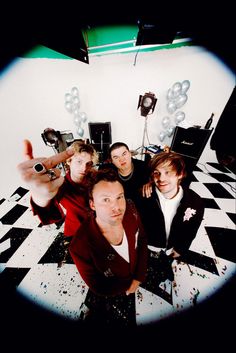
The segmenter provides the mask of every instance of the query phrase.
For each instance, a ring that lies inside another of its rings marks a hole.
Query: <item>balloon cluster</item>
[[[77,87],[73,87],[71,90],[71,93],[66,93],[65,96],[65,107],[68,112],[73,114],[73,119],[75,124],[77,128],[76,131],[81,138],[84,134],[84,130],[81,125],[82,125],[82,123],[86,122],[87,118],[86,113],[82,112],[79,111],[80,106],[79,91]]]
[[[175,111],[174,118],[174,123],[171,122],[171,118],[169,116],[165,116],[162,120],[162,126],[164,130],[162,130],[159,134],[159,139],[162,143],[166,136],[171,137],[175,129],[175,126],[181,123],[185,118],[185,113],[182,111],[177,111],[176,113],[176,110],[182,107],[186,102],[188,98],[187,94],[186,93],[188,90],[190,86],[190,82],[189,80],[185,80],[181,83],[179,82],[175,82],[172,87],[168,89],[167,94],[167,110],[169,114],[173,114]]]

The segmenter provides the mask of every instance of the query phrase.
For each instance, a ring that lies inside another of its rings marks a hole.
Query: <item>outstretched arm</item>
[[[49,204],[50,200],[54,198],[63,182],[64,182],[64,178],[61,174],[60,169],[56,167],[58,164],[67,160],[74,152],[69,149],[60,153],[47,158],[45,157],[34,158],[33,153],[33,148],[31,142],[28,140],[24,140],[23,152],[24,160],[22,163],[18,164],[17,168],[20,174],[22,179],[28,186],[31,193],[32,199],[36,205],[41,207],[45,207]],[[37,173],[33,168],[36,163],[42,163],[45,169],[45,170],[41,172]],[[50,169],[55,173],[55,179],[51,180],[50,175],[46,171]]]

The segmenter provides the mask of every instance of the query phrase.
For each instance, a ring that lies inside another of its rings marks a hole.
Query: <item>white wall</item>
[[[141,146],[145,118],[140,116],[140,112],[137,108],[139,95],[150,91],[154,93],[158,99],[154,113],[148,117],[148,134],[150,143],[170,145],[172,138],[168,138],[161,143],[158,137],[159,133],[162,129],[161,123],[164,116],[168,115],[166,108],[166,92],[176,82],[181,82],[186,79],[190,81],[191,85],[188,91],[188,100],[181,110],[185,112],[186,118],[184,122],[185,126],[198,125],[204,126],[213,111],[215,113],[213,125],[214,128],[235,85],[235,76],[223,63],[212,54],[200,47],[189,46],[175,49],[170,49],[141,53],[137,55],[136,65],[134,65],[135,53],[110,55],[90,58],[89,66],[76,60],[48,59],[19,59],[9,68],[2,73],[0,88],[0,100],[1,134],[0,145],[2,161],[1,172],[0,198],[9,196],[18,186],[23,185],[15,166],[22,160],[22,142],[26,137],[33,142],[35,156],[48,156],[54,153],[52,149],[44,144],[41,134],[45,128],[51,127],[57,130],[71,130],[78,138],[72,115],[67,112],[64,106],[65,93],[69,92],[73,86],[78,86],[81,104],[80,111],[85,111],[90,122],[103,122],[110,121],[112,128],[112,142],[121,141],[126,142],[132,150]],[[87,122],[82,126],[86,129],[84,137],[89,137]]]

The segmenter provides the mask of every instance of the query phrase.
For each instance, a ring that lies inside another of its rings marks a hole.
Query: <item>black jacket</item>
[[[137,206],[145,230],[148,238],[148,244],[157,247],[169,249],[173,247],[181,255],[187,251],[196,235],[199,227],[203,219],[204,211],[204,206],[203,201],[200,196],[190,189],[183,187],[183,195],[176,213],[173,219],[170,230],[169,237],[167,243],[166,237],[165,222],[163,213],[161,209],[160,202],[154,186],[153,185],[153,190],[150,198],[145,198],[140,196]]]

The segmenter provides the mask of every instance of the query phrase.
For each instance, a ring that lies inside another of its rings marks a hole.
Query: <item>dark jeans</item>
[[[173,261],[173,257],[167,256],[165,252],[162,249],[159,254],[150,250],[149,249],[148,263],[147,274],[145,282],[143,282],[140,286],[149,291],[156,293],[158,287],[160,283],[166,281],[164,280],[168,279],[173,282],[174,278],[174,274],[171,265]]]
[[[85,324],[100,326],[111,327],[119,327],[123,328],[128,327],[136,327],[135,293],[129,295],[105,296],[100,296],[95,294],[89,289],[84,303],[88,309],[87,312],[82,319],[84,320]]]

